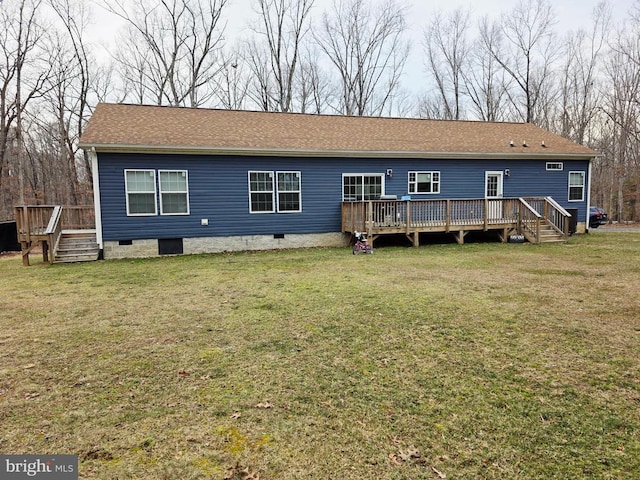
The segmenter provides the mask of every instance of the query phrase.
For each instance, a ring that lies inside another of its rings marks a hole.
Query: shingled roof
[[[444,158],[487,158],[547,158],[552,157],[591,158],[598,154],[592,150],[531,124],[364,117],[278,113],[100,103],[96,108],[81,138],[80,146],[85,149],[93,148],[97,151],[125,152],[168,152],[273,155],[389,157]]]

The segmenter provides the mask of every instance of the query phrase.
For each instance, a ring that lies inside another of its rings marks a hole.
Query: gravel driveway
[[[596,233],[619,232],[627,232],[640,233],[640,224],[636,223],[630,224],[612,224],[604,225],[594,229],[589,229],[589,233]]]

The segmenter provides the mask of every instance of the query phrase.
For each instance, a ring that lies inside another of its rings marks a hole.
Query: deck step
[[[99,256],[99,246],[97,243],[95,233],[86,233],[84,234],[77,232],[71,233],[62,233],[55,257],[55,263],[71,263],[91,261],[96,261]]]

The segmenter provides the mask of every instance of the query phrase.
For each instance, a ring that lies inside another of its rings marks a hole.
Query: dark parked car
[[[589,228],[597,228],[601,225],[608,224],[608,217],[606,211],[598,207],[590,206],[589,223]]]

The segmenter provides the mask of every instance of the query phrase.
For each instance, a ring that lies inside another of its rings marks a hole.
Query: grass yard
[[[347,248],[192,256],[66,265],[21,267],[20,257],[0,257],[0,453],[79,454],[81,479],[263,479],[640,479],[640,233],[610,233],[575,237],[566,245],[479,244],[379,248],[374,255],[353,256]]]

